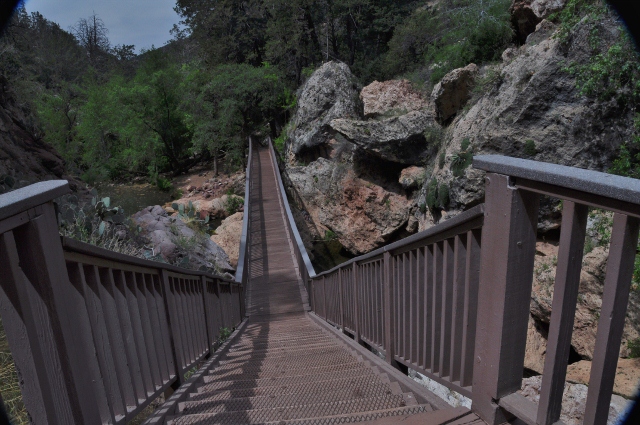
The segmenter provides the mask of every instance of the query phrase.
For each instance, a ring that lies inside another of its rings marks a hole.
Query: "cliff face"
[[[63,160],[53,147],[49,146],[39,137],[35,135],[29,124],[30,114],[28,110],[22,108],[4,78],[0,75],[0,193],[30,184],[38,181],[54,179],[65,179],[69,181],[72,189],[76,191],[82,188],[82,184],[77,180],[69,175]]]

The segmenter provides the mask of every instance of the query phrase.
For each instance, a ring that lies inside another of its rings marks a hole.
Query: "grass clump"
[[[528,140],[524,143],[523,150],[526,156],[535,156],[538,152],[534,141],[532,140]]]

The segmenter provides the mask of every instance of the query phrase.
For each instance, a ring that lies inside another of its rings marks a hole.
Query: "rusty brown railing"
[[[478,305],[478,331],[472,396],[474,409],[487,423],[498,423],[513,415],[530,424],[550,425],[559,420],[580,280],[589,206],[614,212],[613,224],[602,303],[592,364],[584,420],[585,425],[606,424],[628,302],[640,222],[640,180],[568,167],[500,156],[479,156],[474,158],[474,166],[486,171],[486,207]],[[539,405],[515,393],[521,386],[534,261],[539,199],[540,194],[563,199],[563,214],[552,310]]]
[[[34,423],[85,424],[111,423],[124,425],[161,394],[178,387],[186,380],[185,375],[195,368],[218,347],[221,328],[237,327],[244,316],[244,290],[241,284],[208,273],[198,272],[120,254],[59,236],[53,200],[69,191],[67,181],[50,181],[37,184],[0,196],[0,312],[7,337],[21,380],[23,400]]]
[[[291,215],[287,215],[297,243],[299,266],[308,289],[312,312],[362,343],[384,353],[388,363],[400,369],[413,368],[447,387],[471,398],[473,411],[491,425],[515,418],[531,425],[551,425],[559,421],[577,299],[589,206],[614,212],[611,244],[584,422],[589,425],[606,423],[628,301],[640,221],[640,181],[593,171],[500,156],[479,156],[474,158],[474,167],[487,171],[485,203],[428,230],[349,261],[317,276],[309,266],[304,273],[308,258]],[[522,385],[529,308],[532,286],[538,214],[538,199],[540,194],[563,199],[563,216],[553,306],[540,400],[538,406],[516,393]],[[282,197],[287,199],[281,184]]]

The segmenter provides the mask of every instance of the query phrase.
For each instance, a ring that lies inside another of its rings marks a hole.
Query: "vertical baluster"
[[[142,376],[142,367],[140,363],[140,358],[135,341],[136,337],[134,334],[133,325],[126,298],[124,275],[123,270],[112,271],[113,281],[113,285],[112,290],[117,310],[117,317],[120,321],[126,355],[133,386],[138,403],[144,402],[147,397]]]
[[[147,303],[145,286],[143,274],[139,273],[135,273],[134,276],[135,296],[141,316],[141,321],[143,328],[145,343],[150,360],[150,366],[151,374],[155,390],[158,390],[162,384],[162,375],[158,357],[156,351],[156,347],[154,339],[154,334]]]
[[[467,242],[464,236],[456,235],[454,245],[454,262],[453,269],[454,273],[453,280],[453,301],[452,318],[451,349],[450,382],[461,381],[462,357],[462,343],[463,339],[465,288],[466,274],[466,263],[467,251],[466,246]]]
[[[177,292],[179,301],[181,306],[181,310],[180,314],[182,318],[183,326],[183,331],[185,335],[184,343],[185,342],[186,363],[182,366],[186,369],[195,361],[196,355],[194,348],[194,342],[193,327],[191,321],[189,304],[188,303],[188,296],[184,279],[180,277],[176,277],[175,279],[178,290]]]
[[[354,324],[355,340],[361,345],[361,328],[360,305],[360,284],[359,268],[357,262],[352,263],[353,289],[354,298],[353,296],[354,313]]]
[[[443,264],[442,291],[442,313],[440,317],[441,325],[440,358],[440,376],[445,377],[450,376],[451,348],[452,334],[452,308],[454,276],[454,239],[448,239],[443,242]]]
[[[203,275],[201,278],[202,292],[202,301],[204,317],[204,324],[208,349],[209,349],[211,353],[213,349],[213,345],[211,316],[213,312],[212,306],[210,304],[210,294],[208,290],[208,284],[206,276]]]
[[[424,361],[424,366],[426,370],[432,370],[433,366],[431,346],[432,346],[433,336],[432,316],[433,292],[433,245],[428,245],[425,249],[424,278],[424,302],[423,307],[425,311],[424,316],[424,330],[423,339]]]
[[[401,333],[403,340],[397,347],[402,347],[402,357],[407,360],[410,358],[410,301],[411,303],[410,294],[410,269],[408,253],[404,253],[397,257],[398,259],[402,258],[402,264],[397,266],[402,280],[402,310],[401,314],[402,320],[402,328]]]
[[[477,308],[480,266],[480,253],[481,229],[476,229],[467,232],[467,254],[466,259],[465,282],[463,330],[462,353],[462,366],[461,379],[460,383],[463,388],[472,385],[474,359],[474,355],[476,332]]]
[[[572,333],[579,287],[584,245],[588,215],[588,207],[584,205],[578,205],[569,201],[564,201],[559,251],[558,256],[550,326],[540,398],[537,416],[538,423],[542,425],[550,425],[560,419],[566,371],[569,358]]]
[[[126,300],[127,308],[130,316],[135,344],[139,358],[139,362],[144,390],[145,398],[154,393],[155,389],[153,384],[149,367],[150,360],[148,356],[147,349],[144,339],[140,314],[137,303],[135,299],[133,284],[133,274],[130,272],[122,272],[123,286],[124,296]]]
[[[639,219],[616,213],[614,216],[609,255],[607,262],[606,273],[600,318],[599,318],[593,359],[592,363],[584,421],[584,425],[606,424],[616,371],[617,364],[627,308],[637,246],[640,221]]]
[[[100,284],[98,270],[96,266],[84,266],[81,271],[80,277],[84,285],[84,291],[87,309],[90,312],[89,316],[94,337],[94,343],[96,348],[101,371],[106,384],[105,387],[112,411],[116,421],[125,417],[126,413],[125,402],[122,397],[122,390],[118,378],[118,374],[113,354],[113,349],[109,337],[105,320],[105,316],[99,296],[99,286]]]
[[[378,301],[377,304],[378,308],[376,312],[377,322],[377,329],[378,341],[381,346],[384,344],[384,295],[383,269],[384,267],[381,260],[378,264],[378,270],[376,274],[377,280],[376,292]],[[391,278],[392,288],[393,288],[394,264],[393,257],[389,256],[390,263],[389,266],[391,270],[390,274]],[[395,354],[395,349],[396,345],[394,343],[394,356]],[[394,303],[391,304],[393,310]],[[393,289],[391,292],[393,297]]]
[[[166,315],[160,313],[164,303],[156,285],[156,281],[160,278],[158,276],[149,274],[145,278],[147,293],[147,298],[149,314],[152,321],[154,333],[154,341],[156,342],[157,352],[163,384],[169,380],[174,368],[171,359],[171,354],[168,355],[166,349],[166,341],[164,333],[166,329],[165,322]]]
[[[393,365],[395,364],[395,348],[394,344],[395,338],[395,329],[393,305],[395,304],[393,298],[393,283],[392,281],[393,269],[391,256],[389,252],[385,252],[383,261],[384,273],[384,295],[383,293],[384,300],[383,304],[385,320],[385,328],[386,332],[385,339],[386,358],[387,362]]]
[[[417,289],[416,310],[417,314],[415,320],[417,321],[416,330],[416,362],[419,367],[426,368],[424,360],[425,317],[426,313],[425,290],[425,248],[421,247],[417,251],[415,284]]]
[[[409,315],[411,324],[409,338],[410,336],[410,361],[415,364],[418,364],[419,323],[418,302],[419,295],[418,294],[417,275],[418,249],[414,249],[408,253],[410,260],[410,286],[411,290],[410,301],[411,310]]]
[[[160,269],[160,279],[162,284],[166,321],[168,325],[170,345],[174,366],[172,373],[176,375],[176,380],[174,388],[182,384],[183,380],[182,369],[184,362],[184,353],[182,349],[183,345],[183,336],[181,327],[179,321],[179,308],[176,301],[175,288],[172,280],[165,269]]]
[[[131,410],[137,406],[137,399],[133,390],[133,383],[131,379],[132,372],[129,368],[129,364],[127,358],[125,343],[119,321],[118,313],[114,297],[114,288],[115,284],[111,269],[105,268],[98,268],[98,274],[97,289],[101,303],[108,337],[110,342],[110,346],[115,365],[115,369],[120,387],[122,398],[127,410]]]
[[[440,347],[442,331],[442,296],[443,274],[444,263],[443,262],[443,251],[442,242],[433,244],[433,263],[432,270],[433,274],[431,307],[432,311],[431,321],[432,320],[432,340],[431,352],[432,366],[431,373],[440,373]]]
[[[164,294],[162,280],[162,276],[160,274],[151,276],[153,289],[153,294],[155,298],[155,304],[157,312],[157,320],[160,337],[160,343],[163,349],[163,355],[166,366],[165,371],[165,381],[169,381],[174,375],[176,368],[175,359],[173,354],[172,343],[170,337],[170,328],[167,319],[167,313],[165,309]]]
[[[478,294],[478,324],[476,340],[475,357],[481,359],[474,366],[473,389],[473,409],[482,419],[491,424],[503,422],[507,419],[501,409],[497,408],[495,400],[521,389],[532,282],[538,214],[538,195],[516,189],[509,184],[509,177],[491,173],[486,175],[484,232],[492,237],[483,238],[482,248],[480,285],[481,289]]]

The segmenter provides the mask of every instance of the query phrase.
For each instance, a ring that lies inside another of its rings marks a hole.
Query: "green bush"
[[[173,186],[170,180],[160,176],[158,176],[156,180],[156,185],[161,191],[168,192],[172,190]]]
[[[433,209],[436,207],[436,203],[438,198],[438,182],[434,177],[429,183],[427,187],[426,201],[426,205],[429,209]]]
[[[534,141],[532,140],[527,140],[524,145],[524,149],[523,147],[524,153],[528,156],[535,156],[538,152]]]
[[[627,346],[629,350],[629,357],[632,358],[639,358],[640,356],[640,338],[637,338],[633,340],[630,340],[627,342]]]
[[[444,183],[443,183],[439,186],[437,196],[437,205],[441,208],[446,208],[449,204],[450,199],[449,196],[449,187]]]
[[[239,209],[241,207],[244,205],[244,199],[238,196],[234,195],[228,195],[227,200],[225,204],[225,208],[226,212],[230,215],[235,214]]]
[[[438,164],[440,169],[444,168],[446,156],[444,152],[442,152],[439,157],[439,159]]]

